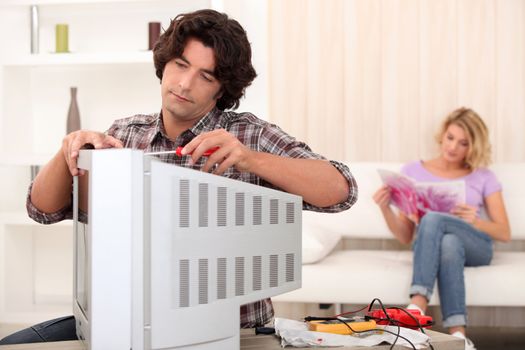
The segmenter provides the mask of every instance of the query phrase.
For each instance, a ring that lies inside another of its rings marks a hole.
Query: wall
[[[525,161],[525,141],[521,134],[525,127],[525,2],[520,0],[375,0],[287,1],[271,0],[269,9],[270,33],[270,118],[292,134],[306,141],[317,151],[333,158],[354,161],[403,161],[431,157],[436,149],[433,136],[442,118],[457,106],[468,106],[479,112],[489,126],[495,161]]]

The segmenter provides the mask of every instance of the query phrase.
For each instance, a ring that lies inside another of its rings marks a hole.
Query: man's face
[[[164,69],[161,85],[162,105],[162,109],[164,117],[173,118],[177,121],[187,122],[199,120],[215,106],[218,98],[221,85],[213,74],[215,67],[215,58],[213,49],[204,46],[200,41],[193,39],[189,39],[184,49],[182,56],[174,59],[167,63]]]

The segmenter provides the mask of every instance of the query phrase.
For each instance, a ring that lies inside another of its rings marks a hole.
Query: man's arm
[[[233,135],[222,129],[200,134],[184,147],[181,154],[191,154],[194,163],[203,155],[205,151],[214,147],[220,148],[209,156],[202,169],[207,172],[216,164],[215,174],[222,174],[230,167],[234,166],[237,170],[252,173],[284,191],[302,196],[305,202],[317,207],[329,207],[348,200],[351,189],[347,180],[329,161],[318,159],[311,159],[293,158],[276,155],[270,153],[254,151],[245,146]],[[351,198],[352,205],[356,198]]]
[[[349,186],[347,181],[341,174],[328,160],[288,158],[267,153],[251,151],[251,153],[248,157],[248,164],[246,170],[262,178],[277,187],[287,192],[302,196],[304,201],[318,207],[329,207],[343,202],[348,199],[349,191]]]
[[[61,149],[57,153],[42,169],[35,178],[29,196],[29,200],[34,207],[39,211],[43,213],[54,213],[70,205],[72,177],[76,175],[83,175],[77,168],[77,161],[80,149],[87,144],[91,144],[96,148],[112,148],[110,147],[122,148],[122,143],[118,140],[112,137],[99,132],[83,131],[76,131],[66,136],[63,140]]]
[[[64,158],[61,150],[40,170],[33,183],[30,195],[30,200],[37,209],[45,213],[54,213],[67,206],[70,201],[72,177],[67,164]]]

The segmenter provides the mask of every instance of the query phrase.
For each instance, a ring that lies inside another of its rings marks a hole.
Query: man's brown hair
[[[245,90],[257,76],[251,62],[251,47],[245,31],[239,23],[226,15],[210,9],[205,9],[179,15],[171,21],[170,26],[160,37],[154,48],[154,63],[157,77],[162,80],[163,73],[165,65],[174,58],[180,58],[189,39],[193,38],[203,43],[203,45],[214,50],[216,64],[213,76],[221,83],[220,97],[217,101],[217,106],[220,110],[235,109],[239,106],[239,100],[244,94]]]

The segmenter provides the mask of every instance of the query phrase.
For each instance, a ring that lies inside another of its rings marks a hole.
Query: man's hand
[[[451,210],[451,214],[452,214],[462,219],[468,223],[473,225],[477,217],[477,210],[475,207],[464,204],[460,204]]]
[[[121,141],[111,136],[109,136],[99,132],[79,130],[68,134],[63,140],[61,149],[69,170],[72,176],[83,175],[84,171],[77,169],[77,162],[80,149],[90,143],[95,149],[112,148],[122,148],[123,146]]]
[[[182,155],[191,155],[193,163],[197,162],[199,158],[203,156],[204,152],[215,147],[219,148],[209,156],[202,169],[204,172],[209,172],[216,163],[217,167],[213,172],[214,174],[221,175],[229,168],[233,166],[238,170],[244,172],[250,172],[250,158],[254,151],[244,145],[232,134],[223,129],[219,129],[204,133],[197,136],[183,148]]]

